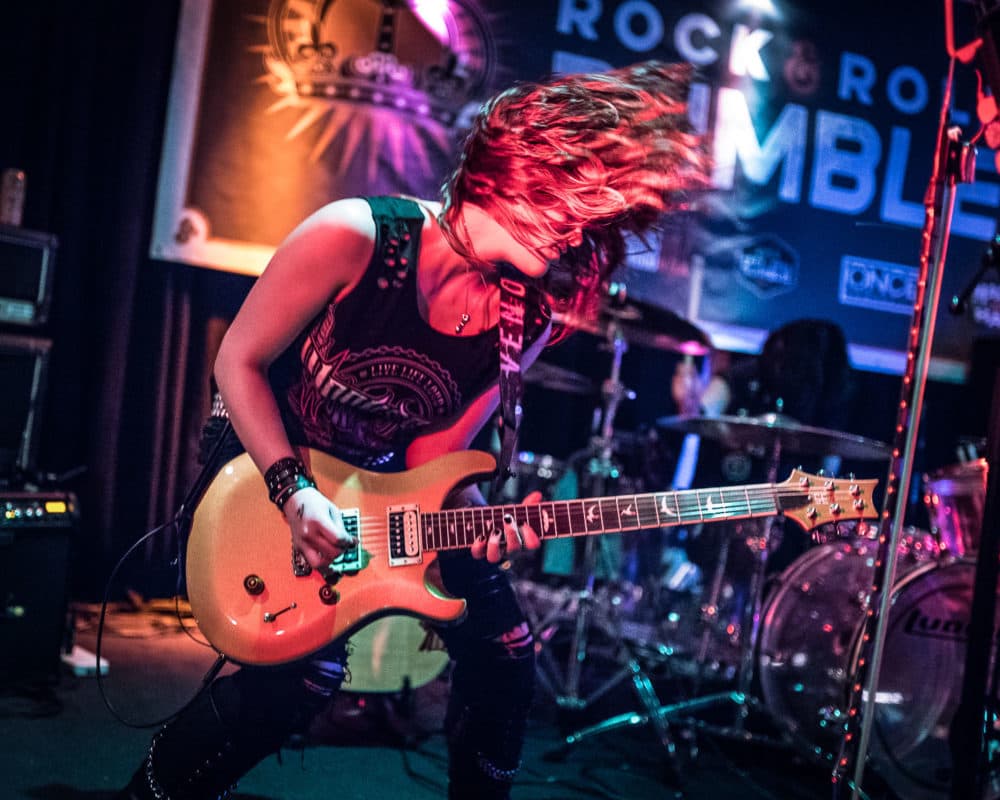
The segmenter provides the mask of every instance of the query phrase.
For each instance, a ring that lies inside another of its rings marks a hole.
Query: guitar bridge
[[[419,527],[419,508],[415,505],[404,505],[387,507],[389,558],[389,566],[398,566],[412,564],[418,564],[422,562],[422,549],[420,544]]]

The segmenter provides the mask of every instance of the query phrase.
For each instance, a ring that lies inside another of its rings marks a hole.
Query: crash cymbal
[[[617,332],[630,344],[692,355],[703,355],[711,349],[711,343],[707,335],[693,324],[671,311],[630,298],[624,299],[609,296],[594,319],[570,313],[554,314],[555,323],[599,336],[611,338]]]
[[[754,417],[732,416],[709,417],[697,415],[683,415],[663,417],[657,420],[657,425],[665,429],[695,434],[719,442],[729,448],[759,447],[769,449],[778,442],[784,452],[797,454],[836,455],[853,460],[875,460],[888,459],[891,454],[890,445],[844,432],[802,425],[786,416],[772,413]]]
[[[596,388],[593,382],[584,376],[565,368],[552,364],[536,360],[524,373],[523,379],[526,384],[532,384],[548,389],[572,394],[587,395],[595,393]]]

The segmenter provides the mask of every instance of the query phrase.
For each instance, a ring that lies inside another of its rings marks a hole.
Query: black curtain
[[[53,343],[46,398],[39,427],[38,484],[74,490],[80,500],[81,522],[73,540],[73,592],[80,599],[99,596],[113,562],[144,531],[171,517],[194,475],[197,432],[208,409],[208,377],[215,346],[234,310],[249,287],[249,279],[152,260],[147,254],[180,0],[21,3],[4,6],[0,28],[0,169],[16,165],[28,174],[24,227],[56,234],[59,240],[50,321],[40,330],[8,330],[51,338]],[[152,594],[172,591],[172,576],[159,567],[177,543],[168,531],[141,549],[136,570],[122,583]]]

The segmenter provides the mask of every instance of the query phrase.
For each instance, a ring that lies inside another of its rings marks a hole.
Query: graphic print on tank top
[[[457,384],[445,368],[425,354],[400,346],[384,346],[365,349],[357,353],[346,351],[329,353],[333,341],[311,336],[306,338],[301,355],[306,373],[293,400],[293,407],[308,441],[356,463],[372,467],[392,458],[395,442],[434,421],[449,418],[462,403]]]
[[[423,213],[413,201],[396,198],[368,198],[376,225],[377,238],[372,259],[357,285],[338,302],[329,304],[297,343],[280,359],[271,376],[286,424],[293,438],[362,467],[371,468],[386,464],[424,429],[435,428],[455,418],[469,398],[477,396],[496,381],[499,340],[497,328],[470,336],[459,337],[435,331],[422,316],[418,304],[415,266],[419,257]]]

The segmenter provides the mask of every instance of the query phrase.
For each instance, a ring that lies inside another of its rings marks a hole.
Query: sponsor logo
[[[975,289],[972,296],[970,305],[973,319],[980,325],[992,329],[1000,329],[1000,284],[994,283],[981,283]]]
[[[767,299],[790,292],[797,287],[799,280],[799,263],[798,254],[788,245],[776,236],[769,234],[753,238],[738,254],[738,275],[741,281],[749,290],[762,299]]]
[[[933,614],[925,614],[920,607],[915,607],[909,613],[905,620],[903,628],[904,633],[917,637],[951,641],[965,643],[968,638],[969,621],[967,617],[959,618],[951,616],[937,616]],[[994,636],[994,643],[998,639],[995,631]]]
[[[917,268],[895,263],[849,255],[844,255],[841,260],[839,288],[839,299],[841,304],[907,315],[912,315],[915,299],[918,272]]]

